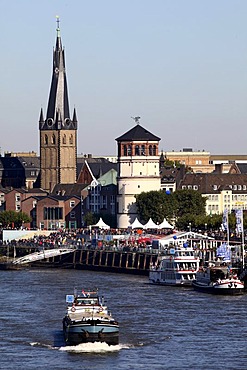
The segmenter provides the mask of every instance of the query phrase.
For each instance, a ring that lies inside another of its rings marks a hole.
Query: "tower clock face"
[[[71,122],[72,121],[68,118],[66,118],[64,122],[66,127],[69,127]]]
[[[48,118],[47,120],[47,124],[50,128],[53,124],[53,119],[52,118]]]

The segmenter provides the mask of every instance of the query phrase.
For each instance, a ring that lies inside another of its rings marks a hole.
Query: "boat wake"
[[[55,350],[55,349],[59,349],[59,347],[51,346],[53,345],[37,342],[33,342],[29,344],[34,347],[41,347],[50,349]]]
[[[127,345],[122,344],[116,345],[108,345],[108,344],[104,342],[84,343],[72,346],[53,346],[48,344],[37,342],[33,342],[29,344],[34,347],[40,347],[49,349],[53,350],[57,350],[70,352],[79,353],[95,353],[110,352],[114,352],[119,351],[123,349],[127,349],[131,348],[131,345]]]
[[[127,345],[117,344],[119,345],[108,345],[107,343],[103,342],[95,342],[93,343],[84,343],[73,346],[68,346],[60,347],[59,350],[63,351],[80,353],[95,353],[110,352],[114,352],[119,351],[122,349],[127,349],[131,347]]]

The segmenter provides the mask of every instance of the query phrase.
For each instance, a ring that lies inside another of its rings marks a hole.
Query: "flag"
[[[223,231],[228,231],[228,209],[225,209],[223,214],[222,223],[222,227]]]
[[[236,230],[238,233],[242,233],[243,231],[243,210],[241,209],[237,209],[236,211],[235,209],[236,223]]]
[[[216,255],[218,255],[216,256],[222,258],[223,261],[227,262],[231,261],[231,250],[228,246],[227,243],[222,243],[217,249]]]

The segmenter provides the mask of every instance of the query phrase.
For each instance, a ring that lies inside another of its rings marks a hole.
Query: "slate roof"
[[[237,166],[241,174],[247,174],[247,163],[236,163]]]
[[[114,140],[118,141],[160,141],[161,139],[157,136],[153,134],[144,128],[139,124],[138,124],[124,134]]]
[[[204,194],[220,193],[223,190],[230,190],[234,193],[245,193],[246,195],[247,189],[247,174],[233,174],[225,173],[221,174],[211,173],[203,173],[197,174],[189,173],[184,176],[179,185],[177,189],[182,189],[182,186],[186,186],[187,189],[190,185],[192,189],[197,185],[197,190]],[[245,184],[246,190],[242,189]]]
[[[102,176],[108,172],[112,169],[116,170],[117,172],[117,163],[114,163],[109,161],[105,158],[78,158],[77,161],[77,175],[78,177],[85,163],[86,160],[92,172],[94,177],[97,179]]]
[[[68,197],[75,196],[81,196],[81,191],[85,189],[88,186],[85,184],[57,184],[54,188],[52,193],[51,194],[52,196],[56,196],[64,194],[66,196],[70,196]]]

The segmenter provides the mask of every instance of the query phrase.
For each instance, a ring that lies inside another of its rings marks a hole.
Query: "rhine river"
[[[94,370],[115,369],[119,370],[132,369],[232,369],[247,369],[247,294],[236,297],[224,297],[195,292],[192,289],[147,285],[148,277],[98,272],[58,269],[25,269],[17,271],[0,271],[1,287],[0,294],[1,300],[0,323],[1,342],[0,349],[0,369],[62,369],[69,370],[85,369]],[[113,316],[120,324],[120,345],[110,346],[104,343],[88,344],[66,347],[63,341],[62,328],[62,319],[66,310],[65,294],[73,294],[73,287],[85,289],[97,287],[104,296]]]

